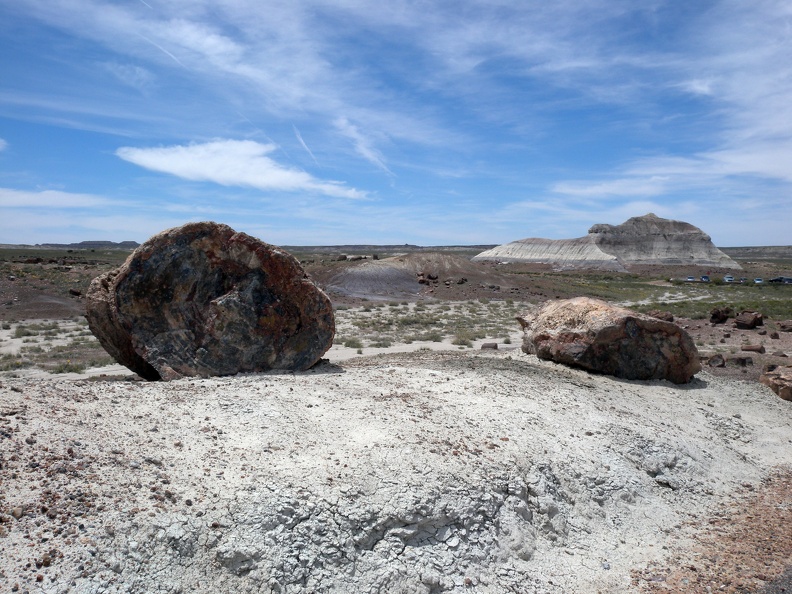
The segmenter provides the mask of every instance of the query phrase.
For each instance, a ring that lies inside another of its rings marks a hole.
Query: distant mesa
[[[558,269],[595,269],[619,271],[623,272],[635,266],[652,265],[690,265],[734,269],[741,269],[740,265],[714,246],[710,237],[698,228],[689,223],[661,218],[651,213],[643,216],[631,218],[619,225],[597,224],[592,227],[586,237],[558,240],[534,238],[528,238],[501,245],[474,256],[473,261],[496,261],[506,263],[538,263],[549,264]]]
[[[124,241],[120,242],[106,241],[81,241],[83,242],[65,244],[53,243],[41,244],[38,246],[43,248],[70,249],[106,249],[129,250],[135,250],[140,244],[134,241]]]

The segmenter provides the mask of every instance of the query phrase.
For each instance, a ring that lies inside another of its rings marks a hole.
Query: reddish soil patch
[[[719,512],[694,527],[699,529],[695,538],[698,545],[635,573],[633,583],[645,592],[734,593],[759,592],[765,594],[792,592],[792,476],[792,469],[784,469],[766,479],[757,491],[750,485],[746,485],[742,495],[738,500],[723,507]]]

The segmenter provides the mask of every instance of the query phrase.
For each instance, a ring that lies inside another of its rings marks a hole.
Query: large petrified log
[[[677,325],[594,299],[581,297],[573,299],[549,302],[534,313],[517,318],[524,330],[523,351],[540,357],[591,371],[628,379],[667,379],[675,383],[687,383],[701,368],[699,355],[691,337]]]
[[[106,350],[120,363],[149,380],[174,379],[183,376],[215,376],[275,369],[304,370],[315,364],[331,345],[335,332],[333,311],[328,297],[308,278],[296,259],[281,249],[217,223],[201,222],[167,230],[151,238],[134,251],[121,267],[94,279],[87,294],[87,318],[91,330]]]

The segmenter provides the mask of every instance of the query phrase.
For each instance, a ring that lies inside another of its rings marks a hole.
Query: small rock
[[[19,507],[15,507],[11,509],[11,514],[15,519],[19,520],[24,514],[24,512],[23,508]]]

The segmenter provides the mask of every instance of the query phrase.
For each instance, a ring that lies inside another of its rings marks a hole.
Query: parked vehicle
[[[723,281],[726,283],[733,283],[735,279],[734,278],[732,275],[727,275],[723,277]]]
[[[689,276],[686,278],[686,282],[695,282],[696,280],[694,276]]]
[[[754,281],[755,284],[762,284],[764,282],[762,278],[755,278]]]
[[[701,282],[710,282],[710,277],[707,275],[702,275],[700,278]]]
[[[768,281],[769,283],[790,284],[792,284],[792,279],[791,277],[787,277],[779,276],[781,277],[776,277]]]

